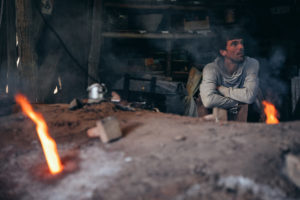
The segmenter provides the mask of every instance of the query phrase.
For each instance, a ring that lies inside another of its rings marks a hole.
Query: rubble
[[[239,194],[244,194],[248,192],[252,193],[255,196],[260,197],[260,199],[265,200],[280,200],[287,199],[286,194],[281,190],[277,188],[273,188],[267,185],[257,183],[253,180],[246,177],[240,176],[227,176],[229,177],[224,177],[219,179],[218,184],[221,187],[228,190],[233,191],[234,191]]]
[[[116,108],[123,111],[135,111],[137,110],[129,105],[116,104]]]
[[[79,109],[83,107],[83,103],[78,99],[74,98],[76,99],[73,99],[69,105],[69,110],[74,110]]]

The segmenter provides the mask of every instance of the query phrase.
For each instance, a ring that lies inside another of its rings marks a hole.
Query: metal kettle
[[[104,96],[107,92],[107,88],[104,83],[98,84],[100,83],[95,83],[91,85],[87,88],[88,93],[89,91],[88,98],[89,96],[88,103],[97,103],[103,100],[104,98]]]

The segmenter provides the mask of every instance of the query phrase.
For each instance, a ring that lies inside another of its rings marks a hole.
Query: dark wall
[[[39,62],[39,65],[43,65],[50,60],[46,58],[51,54],[60,54],[58,61],[53,61],[53,68],[56,68],[56,78],[53,82],[51,91],[48,96],[47,101],[51,102],[55,101],[62,102],[67,102],[77,97],[81,97],[86,95],[87,81],[86,70],[87,72],[87,62],[90,44],[91,7],[91,1],[77,0],[70,1],[64,0],[58,0],[54,2],[53,11],[51,15],[43,15],[46,21],[41,35],[37,44],[37,50]],[[58,84],[57,77],[61,77],[62,88],[57,95],[53,95],[53,90]]]
[[[238,26],[244,29],[249,33],[246,39],[246,51],[248,55],[257,58],[261,64],[261,71],[260,73],[261,85],[266,97],[275,103],[280,109],[285,110],[289,107],[290,97],[290,79],[296,75],[300,65],[298,57],[299,53],[299,7],[299,1],[292,0],[284,1],[254,1],[246,0],[242,1],[202,1],[208,9],[204,12],[210,16],[211,30],[229,26]],[[66,0],[57,0],[54,4],[53,12],[51,16],[45,16],[47,20],[59,35],[64,44],[61,43],[49,28],[45,26],[41,37],[37,47],[39,58],[39,64],[43,63],[49,52],[60,52],[62,55],[57,66],[57,76],[61,76],[63,87],[60,96],[53,97],[52,100],[68,101],[73,98],[86,95],[87,77],[83,71],[87,69],[87,63],[90,44],[92,1],[79,0],[75,0],[71,2]],[[146,57],[157,56],[152,54],[153,50],[157,52],[166,52],[166,40],[109,39],[104,37],[101,48],[101,61],[99,65],[101,80],[105,82],[110,86],[125,73],[129,70],[137,71],[133,68],[126,68],[129,66],[134,66],[143,65],[143,59]],[[216,54],[212,53],[212,42],[204,39],[202,40],[179,40],[174,42],[174,50],[182,50],[186,53],[185,58],[188,58],[188,63],[189,67],[193,65],[204,65],[212,60]],[[232,23],[226,23],[225,17],[227,8],[234,8],[235,21]],[[104,17],[108,14],[108,10],[104,10],[103,15],[103,31],[111,30],[107,27],[110,22]],[[196,2],[194,1],[176,1],[181,5]],[[68,54],[64,48],[67,48],[69,52],[78,61],[79,65]],[[192,14],[188,11],[181,11],[180,15]],[[161,24],[158,29],[163,30],[165,24]],[[120,28],[124,29],[124,24],[117,24]],[[134,27],[135,25],[129,23],[129,27]],[[52,87],[58,84],[55,80]],[[179,51],[174,51],[176,56]],[[158,60],[165,61],[159,57]]]

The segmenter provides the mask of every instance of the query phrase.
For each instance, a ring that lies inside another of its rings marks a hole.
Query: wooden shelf
[[[137,33],[132,33],[128,32],[124,33],[118,32],[103,32],[102,35],[103,37],[112,38],[132,38],[151,39],[193,39],[206,38],[212,36],[210,31],[208,35],[197,34],[179,33],[170,33],[166,34],[158,33],[147,33],[143,34]]]
[[[164,18],[164,27],[163,32],[147,32],[141,28],[129,29],[129,25],[126,30],[118,30],[118,28],[108,31],[103,31],[98,35],[105,39],[132,39],[130,40],[138,39],[133,42],[140,42],[139,39],[149,40],[164,40],[165,62],[165,69],[162,76],[176,78],[186,81],[189,72],[182,71],[178,66],[175,70],[176,65],[181,64],[186,65],[186,61],[178,60],[174,62],[172,60],[172,53],[173,43],[176,43],[178,39],[183,42],[193,42],[199,39],[200,41],[206,40],[208,41],[215,36],[212,31],[208,28],[202,30],[191,32],[184,32],[177,27],[182,25],[174,24],[171,18],[173,14],[179,13],[179,17],[183,18],[183,13],[196,13],[204,11],[204,13],[209,10],[211,6],[216,6],[208,3],[200,3],[203,1],[192,1],[194,2],[198,2],[198,4],[189,4],[180,2],[164,1],[140,0],[104,0],[103,9],[107,9],[107,12],[102,12],[106,15],[117,10],[121,10],[128,14],[128,19],[131,15],[138,15],[141,13],[153,13],[151,12],[162,14]],[[131,23],[129,19],[127,23]],[[162,31],[160,27],[159,31]]]
[[[173,71],[172,74],[183,75],[188,75],[189,73],[190,72],[182,71]]]
[[[214,3],[208,3],[202,4],[204,3],[194,4],[160,4],[140,3],[135,3],[137,2],[129,3],[109,2],[104,3],[105,8],[106,7],[120,8],[127,9],[138,9],[167,10],[172,10],[193,11],[197,11],[206,10],[210,8],[223,8],[243,6],[249,6],[249,3],[243,3],[239,2],[231,3],[222,2]]]
[[[147,9],[164,10],[168,10],[166,9],[175,10],[193,10],[195,11],[208,9],[206,7],[202,6],[190,6],[174,5],[166,4],[158,5],[140,4],[132,4],[114,3],[105,3],[104,6],[109,7],[125,8],[130,9]]]

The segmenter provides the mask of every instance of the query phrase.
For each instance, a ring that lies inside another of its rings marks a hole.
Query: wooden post
[[[239,108],[238,113],[236,117],[236,121],[243,122],[247,122],[248,116],[248,104],[243,104],[239,105]]]
[[[6,12],[6,2],[2,0],[0,4],[2,12],[0,10],[0,96],[3,92],[4,93],[7,83],[7,33]]]
[[[89,56],[88,61],[88,74],[92,77],[88,77],[88,85],[92,85],[91,84],[96,82],[100,82],[99,73],[99,66],[101,50],[101,45],[102,21],[102,12],[103,4],[102,0],[94,0],[93,3],[93,7],[92,26],[91,39]]]
[[[22,86],[21,91],[33,102],[37,102],[37,87],[38,89],[37,80],[38,71],[37,64],[37,56],[34,49],[35,46],[34,37],[33,11],[34,5],[33,7],[34,0],[16,0],[16,11],[17,31],[19,47],[18,49],[20,61],[18,68],[20,69],[20,81]]]
[[[6,15],[7,31],[6,36],[7,34],[7,74],[8,92],[10,96],[14,96],[16,92],[18,86],[19,76],[18,78],[17,65],[17,61],[16,40],[16,25],[15,21],[16,17],[16,10],[15,1],[7,0],[6,1]]]
[[[213,115],[216,121],[216,122],[223,121],[228,121],[228,111],[225,109],[214,107],[213,110]]]
[[[172,70],[172,62],[171,64],[172,60],[172,42],[169,38],[166,42],[167,44],[166,43],[167,52],[166,67],[166,74],[167,76],[171,76]]]
[[[167,40],[166,41],[167,56],[166,61],[166,74],[167,76],[171,76],[172,72],[172,46],[173,40],[169,39]],[[170,13],[167,13],[166,16],[168,30],[171,30],[171,18]]]

